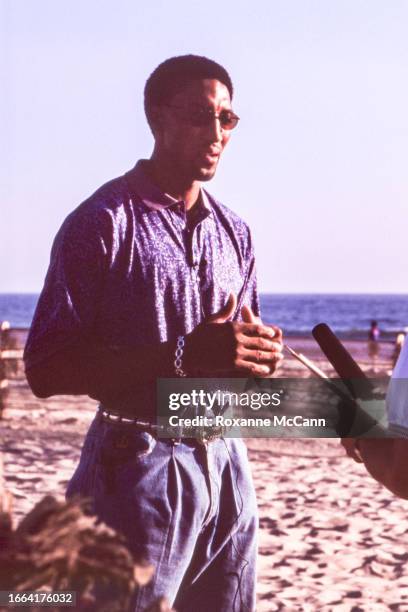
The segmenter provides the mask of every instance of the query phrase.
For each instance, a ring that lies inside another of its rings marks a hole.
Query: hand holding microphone
[[[343,439],[353,430],[353,435],[358,436],[366,433],[371,430],[373,437],[381,436],[385,433],[376,420],[359,406],[358,400],[366,400],[375,399],[375,389],[373,384],[327,324],[321,323],[312,330],[312,335],[350,393],[349,399],[343,393],[343,399],[338,406],[340,419],[337,425],[337,432]],[[361,456],[358,452],[357,444],[354,439],[350,438],[343,443],[348,455],[353,457],[356,461],[362,462]]]

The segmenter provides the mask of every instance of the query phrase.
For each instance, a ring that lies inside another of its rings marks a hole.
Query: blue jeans
[[[152,582],[136,591],[132,611],[137,612],[146,609],[156,598],[165,595],[178,612],[252,612],[255,608],[255,572],[257,549],[257,506],[245,445],[240,439],[216,439],[205,446],[187,442],[176,445],[167,440],[156,440],[149,433],[138,431],[130,426],[106,423],[97,414],[86,437],[78,467],[68,486],[67,497],[77,494],[92,497],[96,514],[111,527],[124,534],[134,555],[153,564],[156,570]]]

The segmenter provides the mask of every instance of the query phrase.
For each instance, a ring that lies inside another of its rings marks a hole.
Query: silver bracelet
[[[183,368],[182,359],[184,351],[185,341],[185,337],[180,335],[177,339],[177,343],[176,347],[174,364],[175,370],[175,374],[179,377],[186,377],[187,375]]]

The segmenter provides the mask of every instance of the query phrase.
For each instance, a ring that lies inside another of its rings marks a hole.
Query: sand
[[[408,610],[408,502],[397,498],[370,478],[363,467],[346,458],[337,440],[321,439],[273,440],[247,439],[247,443],[258,497],[260,521],[258,612],[287,611],[365,611]],[[6,485],[15,497],[14,509],[16,521],[46,494],[61,496],[78,460],[83,437],[95,411],[96,403],[85,397],[57,397],[39,401],[29,391],[19,363],[10,380],[10,390],[0,427],[5,461]],[[331,372],[310,340],[290,339],[291,346],[318,361],[318,365]],[[367,357],[365,343],[354,342],[347,345],[365,370],[372,373],[374,366]],[[308,376],[308,372],[291,358],[287,358],[278,374],[282,377]],[[390,370],[392,346],[383,345],[374,372],[379,376]]]

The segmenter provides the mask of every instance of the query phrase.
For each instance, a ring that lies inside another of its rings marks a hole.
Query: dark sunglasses
[[[230,110],[221,110],[220,113],[216,113],[211,109],[195,109],[169,105],[165,105],[166,107],[182,111],[184,111],[183,119],[195,127],[207,127],[216,117],[220,122],[220,124],[223,129],[230,130],[236,127],[240,118]]]

